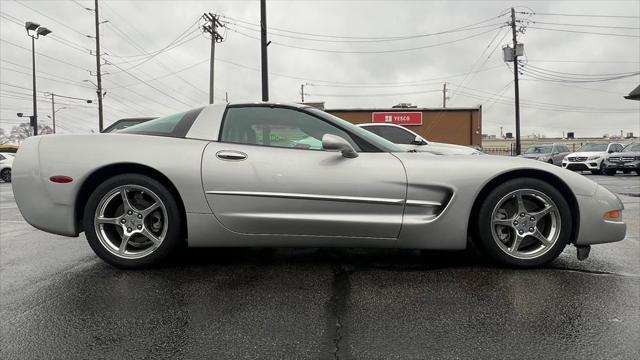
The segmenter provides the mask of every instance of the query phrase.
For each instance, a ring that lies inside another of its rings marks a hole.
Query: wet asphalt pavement
[[[615,177],[589,176],[619,195],[624,202],[629,236],[622,242],[593,246],[589,260],[577,261],[572,245],[547,268],[530,270],[503,269],[485,262],[470,252],[433,252],[351,249],[185,249],[167,266],[154,270],[124,271],[111,267],[95,257],[84,238],[63,238],[36,230],[23,221],[14,202],[10,184],[0,183],[0,317],[1,335],[0,358],[5,359],[131,359],[202,359],[336,359],[511,358],[639,359],[640,348],[640,177],[619,175]]]

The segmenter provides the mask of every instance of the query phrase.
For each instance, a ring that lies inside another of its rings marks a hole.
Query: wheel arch
[[[167,176],[158,170],[148,166],[136,163],[117,163],[104,166],[95,170],[84,180],[78,192],[75,202],[75,218],[80,231],[83,231],[82,226],[82,220],[84,209],[91,194],[98,185],[110,178],[118,175],[127,174],[138,174],[150,177],[158,181],[167,188],[174,197],[180,210],[182,223],[182,231],[185,239],[187,237],[186,214],[184,203],[176,187]]]
[[[569,205],[571,213],[578,216],[572,216],[572,229],[569,242],[573,243],[577,237],[580,215],[577,200],[572,190],[565,182],[555,175],[541,170],[531,169],[519,169],[501,174],[495,177],[485,184],[475,198],[470,214],[467,232],[467,236],[471,241],[475,240],[472,235],[477,224],[479,208],[493,189],[500,184],[506,181],[519,178],[533,178],[547,182],[558,189]]]

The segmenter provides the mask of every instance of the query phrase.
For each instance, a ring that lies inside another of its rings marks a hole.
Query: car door
[[[396,238],[400,230],[406,193],[406,174],[400,161],[388,152],[362,152],[355,138],[334,124],[294,108],[258,106],[230,107],[225,114],[218,142],[211,142],[203,152],[202,167],[203,185],[208,202],[214,214],[223,225],[232,231],[249,234],[282,234],[384,238]],[[321,138],[325,133],[344,137],[358,152],[358,158],[347,158],[338,152],[323,151]]]
[[[552,154],[553,164],[558,165],[560,165],[564,156],[564,155],[562,151],[562,147],[558,145],[554,145],[553,147]]]

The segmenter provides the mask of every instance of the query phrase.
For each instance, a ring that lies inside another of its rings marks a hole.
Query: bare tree
[[[13,143],[18,144],[27,138],[33,136],[33,130],[29,123],[22,123],[18,125],[13,127],[7,141]],[[54,133],[51,127],[47,125],[44,126],[39,124],[38,129],[38,134],[44,135]]]

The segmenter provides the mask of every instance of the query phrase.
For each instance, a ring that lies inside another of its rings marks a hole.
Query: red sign
[[[423,125],[422,116],[422,112],[373,112],[372,115],[372,122],[377,123],[391,123],[399,125]]]

